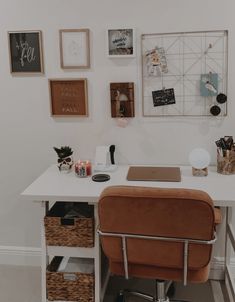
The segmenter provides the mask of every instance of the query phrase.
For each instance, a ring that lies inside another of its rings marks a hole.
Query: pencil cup
[[[217,172],[223,174],[227,175],[231,174],[235,174],[235,151],[233,150],[225,150],[219,149],[221,150],[217,150]]]

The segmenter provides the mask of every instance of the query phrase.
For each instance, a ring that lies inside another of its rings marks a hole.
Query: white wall
[[[122,163],[187,164],[188,155],[191,149],[201,146],[207,149],[215,163],[215,140],[224,135],[234,135],[235,103],[235,87],[234,83],[235,65],[235,25],[234,14],[235,4],[234,0],[177,0],[124,0],[49,0],[1,0],[0,9],[0,137],[1,144],[0,171],[0,246],[40,247],[39,210],[37,205],[19,200],[19,194],[50,164],[56,161],[56,155],[52,146],[71,145],[75,152],[75,158],[93,158],[96,145],[114,143],[117,147],[117,160]],[[140,34],[145,33],[216,30],[229,29],[229,77],[228,94],[229,98],[228,116],[224,118],[185,118],[143,118],[141,114]],[[10,75],[7,31],[20,30],[36,30],[42,30],[45,68],[45,76],[14,76]],[[50,113],[48,78],[60,78],[75,77],[88,77],[89,111],[89,118],[51,118]],[[60,68],[59,47],[59,29],[89,28],[91,32],[91,69],[87,71],[65,71]],[[110,117],[109,84],[113,81],[133,81],[136,85],[136,116],[125,129],[117,127],[115,120]],[[105,30],[110,27],[135,27],[137,34],[137,55],[136,59],[110,60],[105,55]]]

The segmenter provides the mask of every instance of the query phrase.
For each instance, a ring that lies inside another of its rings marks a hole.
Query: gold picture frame
[[[81,78],[79,79],[49,79],[49,85],[51,105],[51,116],[71,116],[88,117],[88,108],[87,85],[87,78]]]
[[[86,69],[90,68],[90,38],[89,29],[59,29],[60,51],[60,63],[62,69]]]

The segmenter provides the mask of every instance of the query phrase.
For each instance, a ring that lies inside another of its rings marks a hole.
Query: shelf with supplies
[[[45,230],[46,244],[56,246],[79,247],[88,247],[90,248],[94,246],[94,211],[93,206],[86,203],[62,202],[56,202],[48,212],[44,218]]]
[[[49,301],[75,301],[94,302],[94,284],[95,280],[94,273],[94,260],[85,258],[62,257],[54,257],[47,267],[46,276],[47,297]]]
[[[43,253],[45,261],[42,279],[42,283],[43,301],[76,301],[95,302],[95,291],[97,291],[96,279],[98,274],[97,269],[97,250],[100,246],[95,238],[95,212],[94,205],[91,205],[86,202],[80,202],[60,201],[52,202],[44,201],[45,211],[45,215],[43,219],[44,223],[42,238],[44,245]]]

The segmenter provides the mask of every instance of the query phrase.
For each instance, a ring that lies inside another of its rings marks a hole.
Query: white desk
[[[215,206],[227,207],[227,228],[226,237],[231,241],[234,248],[235,246],[234,234],[231,223],[231,210],[235,203],[235,175],[222,175],[217,173],[215,168],[210,168],[208,177],[193,177],[191,171],[191,167],[181,167],[182,182],[162,182],[126,181],[128,166],[119,166],[115,172],[108,173],[112,178],[107,182],[93,182],[91,177],[85,178],[78,178],[73,171],[67,174],[59,173],[57,166],[51,166],[24,191],[21,195],[24,200],[43,202],[42,220],[48,207],[49,201],[67,201],[86,202],[94,204],[96,225],[98,220],[97,213],[97,204],[100,194],[105,187],[113,185],[128,185],[154,187],[199,189],[205,191],[213,198]],[[101,286],[101,277],[99,238],[95,233],[95,244],[94,248],[77,248],[45,247],[44,230],[42,225],[42,248],[43,252],[42,267],[42,284],[43,302],[46,302],[45,275],[47,262],[46,255],[68,255],[82,257],[89,257],[94,258],[95,264],[95,302],[101,301],[103,297],[106,283]],[[225,274],[227,286],[231,288],[232,295],[235,299],[234,291],[235,287],[229,265],[229,257],[227,256]],[[228,248],[226,255],[228,256]],[[226,243],[228,246],[228,239]]]

